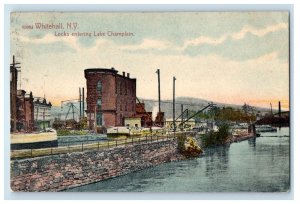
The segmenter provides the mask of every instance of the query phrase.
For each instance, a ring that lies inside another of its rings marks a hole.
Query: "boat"
[[[256,132],[277,132],[277,128],[273,127],[269,125],[259,125],[261,126],[256,126]]]
[[[12,133],[10,134],[11,140],[11,150],[30,149],[36,149],[53,147],[57,147],[58,145],[57,134],[56,130],[50,128],[45,131],[41,132],[23,133]]]

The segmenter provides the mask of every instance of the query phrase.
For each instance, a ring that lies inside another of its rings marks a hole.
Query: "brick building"
[[[152,116],[152,112],[147,112],[145,108],[145,103],[137,103],[136,106],[136,116],[140,117],[141,119],[141,126],[144,127],[149,127],[153,126]]]
[[[19,131],[25,131],[30,132],[34,130],[34,109],[32,92],[29,93],[31,94],[26,94],[26,91],[24,90],[17,90],[16,107],[16,130]]]
[[[96,127],[105,127],[124,126],[124,118],[131,117],[135,115],[136,111],[136,79],[130,78],[130,74],[125,75],[124,71],[122,75],[118,74],[118,71],[113,68],[109,69],[97,68],[93,68],[89,69],[85,69],[85,74],[87,89],[87,96],[86,100],[87,104],[87,109],[86,111],[88,123],[90,129],[94,129]]]
[[[25,114],[26,130],[30,132],[34,130],[34,102],[33,104],[34,99],[31,91],[29,94],[25,94],[25,105],[24,103],[25,109]]]

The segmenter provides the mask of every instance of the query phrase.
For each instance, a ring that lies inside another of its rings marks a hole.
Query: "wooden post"
[[[81,96],[82,98],[81,93],[81,89],[79,86],[79,120],[80,122],[82,112],[81,105]]]
[[[174,76],[173,79],[173,125],[174,135],[176,130],[175,115],[175,82],[176,78]]]
[[[160,68],[159,70],[158,68],[156,73],[158,74],[158,99],[159,113],[161,112],[161,108],[160,103],[161,103],[160,90]]]
[[[84,95],[84,89],[82,86],[82,118],[84,118],[84,100],[85,102]]]

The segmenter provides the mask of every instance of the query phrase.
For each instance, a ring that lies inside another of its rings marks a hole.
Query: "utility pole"
[[[160,89],[160,69],[157,69],[156,73],[158,74],[158,99],[159,113],[161,112],[161,105],[160,107],[161,102]]]
[[[43,127],[44,133],[46,131],[45,128],[45,109],[47,108],[44,108],[43,113]]]
[[[81,97],[82,97],[81,93],[81,89],[79,86],[79,120],[80,122],[82,112],[81,105]]]
[[[181,117],[182,129],[183,131],[183,104],[181,104]]]
[[[174,134],[176,130],[175,117],[175,82],[176,78],[174,76],[173,79],[173,122]]]
[[[85,97],[84,92],[84,88],[81,89],[83,89],[82,94],[82,116],[84,119],[84,110],[85,112],[84,105],[85,100],[84,95]]]
[[[16,66],[16,65],[20,65],[20,63],[16,63],[14,54],[13,57],[13,62],[14,63],[10,64],[11,83],[10,85],[11,91],[10,89],[11,93],[11,117],[13,121],[13,127],[11,127],[12,131],[15,132],[16,132],[17,120],[17,86],[18,76],[18,72],[20,72],[19,68],[21,68],[20,66]]]

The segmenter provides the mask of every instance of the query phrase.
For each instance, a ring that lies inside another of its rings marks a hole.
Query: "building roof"
[[[165,120],[168,122],[173,121],[173,118],[169,118]],[[188,122],[195,122],[195,119],[192,118],[191,120],[190,118]],[[181,118],[180,118],[175,121],[177,122],[181,122]],[[186,118],[184,118],[183,121],[186,121]]]
[[[113,66],[112,68],[108,69],[110,68],[89,68],[84,70],[84,72],[85,76],[90,73],[109,73],[117,75],[121,77],[123,77],[127,79],[133,80],[137,80],[134,78],[130,78],[130,73],[127,73],[127,76],[125,76],[125,72],[123,72],[123,75],[117,74],[118,72]]]
[[[91,73],[95,72],[98,73],[112,73],[116,74],[119,72],[112,67],[111,69],[107,68],[89,68],[84,70],[85,74],[87,73]]]

